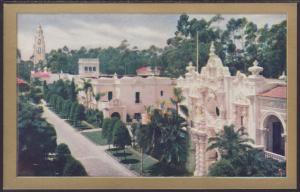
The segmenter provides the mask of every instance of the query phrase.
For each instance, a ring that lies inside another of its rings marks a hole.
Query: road
[[[116,177],[123,176],[127,177],[131,176],[135,176],[131,171],[126,168],[116,160],[110,156],[105,152],[106,146],[98,146],[89,140],[84,136],[77,131],[71,126],[49,109],[47,106],[43,105],[44,111],[43,116],[47,121],[53,125],[56,131],[57,135],[57,143],[66,143],[69,147],[73,156],[82,163],[86,170],[89,176],[95,176]]]

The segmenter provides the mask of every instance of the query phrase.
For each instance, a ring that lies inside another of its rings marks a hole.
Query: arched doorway
[[[266,117],[264,121],[264,126],[266,129],[266,136],[265,134],[266,143],[265,141],[266,146],[266,150],[283,156],[285,155],[285,142],[283,137],[284,131],[283,125],[281,121],[277,116],[273,115],[270,115]]]
[[[111,114],[111,118],[115,117],[121,119],[121,117],[119,113],[118,112],[114,112]]]

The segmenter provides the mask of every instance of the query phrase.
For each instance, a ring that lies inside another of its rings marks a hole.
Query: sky
[[[164,47],[168,38],[173,37],[176,30],[176,27],[180,14],[93,14],[18,14],[18,48],[20,49],[23,61],[29,59],[33,52],[34,35],[37,27],[40,23],[43,29],[46,45],[46,52],[49,52],[53,49],[61,48],[66,45],[70,49],[78,49],[83,46],[87,48],[118,46],[122,40],[127,40],[131,47],[137,46],[140,49],[146,49],[152,45],[159,47]],[[249,14],[237,15],[227,15],[223,14],[224,20],[217,24],[221,29],[225,28],[228,21],[232,18],[237,18],[246,17],[248,21],[254,22],[259,28],[266,24],[271,25],[279,23],[286,19],[286,15],[282,14],[270,15],[253,15]],[[190,19],[194,18],[199,19],[203,18],[209,20],[215,14],[188,14]]]

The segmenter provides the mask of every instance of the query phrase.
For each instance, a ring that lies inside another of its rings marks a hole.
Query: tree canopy
[[[77,49],[71,49],[65,46],[56,50],[52,50],[46,55],[47,63],[47,67],[53,72],[57,73],[62,72],[74,74],[78,74],[78,58],[98,58],[101,64],[100,69],[103,74],[135,75],[137,69],[143,66],[159,67],[162,75],[173,77],[178,77],[185,74],[185,68],[191,60],[196,65],[196,41],[198,36],[199,46],[199,71],[206,63],[208,59],[210,42],[215,41],[216,53],[222,60],[225,66],[229,67],[231,73],[234,75],[238,70],[244,73],[248,74],[248,67],[251,66],[254,60],[258,60],[259,64],[264,67],[263,76],[276,78],[286,70],[286,31],[286,21],[269,26],[268,24],[260,28],[255,23],[248,21],[245,17],[237,18],[231,18],[226,24],[225,28],[220,28],[220,22],[224,22],[222,15],[216,15],[210,19],[200,19],[192,18],[186,14],[182,14],[178,19],[174,35],[166,40],[167,46],[160,48],[152,45],[147,49],[140,49],[136,46],[132,47],[126,39],[120,42],[119,46],[105,48],[101,47],[88,49],[84,47]],[[23,73],[28,70],[26,66],[19,64],[19,75],[28,80],[28,73]]]

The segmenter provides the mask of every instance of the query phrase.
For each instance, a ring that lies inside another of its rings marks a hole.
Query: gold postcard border
[[[111,189],[265,189],[287,189],[296,188],[296,175],[297,167],[296,160],[297,130],[297,78],[296,37],[297,25],[296,21],[297,17],[296,13],[297,7],[297,3],[277,3],[229,4],[185,4],[181,3],[173,4],[164,4],[159,4],[4,4],[4,85],[4,123],[3,134],[4,138],[3,161],[3,174],[4,172],[3,185],[4,189],[98,189],[102,188]],[[265,14],[280,13],[287,14],[287,31],[288,93],[288,129],[287,174],[287,178],[250,178],[196,177],[136,177],[132,178],[126,177],[21,177],[16,177],[16,151],[17,147],[16,132],[16,63],[17,33],[17,13],[99,13],[180,13],[184,12],[188,13],[211,14],[217,13],[230,14]]]

